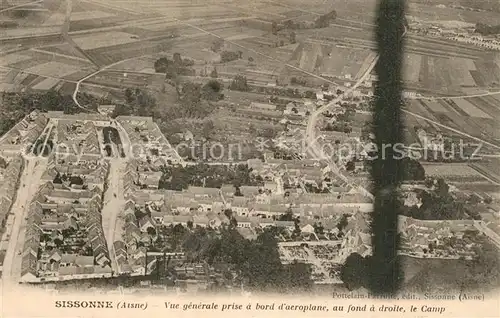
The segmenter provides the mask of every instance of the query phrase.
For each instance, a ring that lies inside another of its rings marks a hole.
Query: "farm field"
[[[450,181],[470,182],[475,181],[485,181],[486,179],[477,171],[466,164],[444,163],[443,164],[427,163],[423,162],[422,165],[424,167],[426,176],[431,176],[437,178],[443,178]]]
[[[411,100],[407,102],[408,110],[452,128],[471,135],[475,137],[484,139],[494,144],[500,145],[500,130],[496,118],[500,115],[500,111],[495,104],[495,99],[490,96],[482,97],[461,99],[429,100]],[[416,125],[430,130],[430,132],[436,132],[440,131],[446,135],[450,136],[455,135],[463,139],[463,136],[440,127],[431,123],[427,123],[423,120],[419,118],[413,118],[412,123],[407,125]],[[410,116],[404,117],[409,118]]]
[[[491,182],[475,182],[471,183],[455,183],[453,184],[458,190],[465,191],[484,192],[494,197],[499,195],[497,194],[500,193],[500,186],[492,184]]]
[[[1,36],[2,39],[8,39],[25,37],[44,36],[42,35],[60,34],[60,26],[45,26],[43,27],[26,28],[8,29],[4,29]]]
[[[484,159],[474,165],[479,168],[479,170],[486,174],[493,179],[496,180],[500,181],[500,158],[482,158]]]
[[[455,99],[454,101],[456,105],[468,115],[472,117],[487,118],[491,118],[491,116],[490,116],[481,110],[465,99]]]
[[[487,114],[491,118],[496,119],[500,118],[500,100],[494,97],[496,96],[500,96],[500,95],[492,95],[490,96],[476,97],[470,98],[466,98],[466,100],[473,104]]]
[[[349,78],[355,78],[365,64],[364,62],[371,57],[371,50],[345,48],[332,45],[325,45],[315,42],[309,42],[300,46],[290,63],[308,71],[333,77],[341,77],[346,76]]]
[[[109,70],[131,71],[142,72],[150,72],[154,73],[154,63],[159,56],[155,58],[156,57],[150,56],[140,57],[120,63],[115,65],[111,68]]]
[[[85,58],[81,53],[76,50],[70,45],[66,43],[62,44],[48,46],[45,46],[36,50],[50,53],[54,53],[58,55],[66,56],[71,57],[75,57],[81,59],[85,59]]]
[[[22,54],[14,53],[6,55],[4,55],[0,60],[0,65],[5,66],[9,66],[7,65],[13,64],[31,59],[31,56]]]
[[[74,40],[77,44],[80,47],[84,50],[89,50],[98,48],[111,46],[136,42],[132,37],[132,35],[127,33],[121,32],[106,32],[108,33],[93,34],[91,35],[74,37]]]
[[[53,89],[56,85],[60,83],[60,80],[51,78],[47,78],[42,81],[36,84],[31,86],[31,89],[36,90],[48,90]]]
[[[143,87],[151,85],[154,83],[158,83],[158,79],[159,80],[163,81],[165,75],[159,74],[145,74],[129,73],[118,71],[114,71],[106,70],[94,76],[86,82],[103,85],[111,87]]]
[[[65,64],[58,62],[50,62],[46,63],[40,64],[26,69],[27,72],[38,74],[44,76],[64,77],[80,70],[81,69],[77,67],[72,65]]]
[[[71,22],[76,21],[86,20],[93,19],[108,19],[112,17],[115,17],[116,15],[111,13],[102,11],[94,10],[91,10],[87,11],[82,11],[72,12],[71,16],[70,18]]]
[[[411,84],[415,84],[419,85],[423,88],[434,90],[442,94],[451,95],[461,95],[462,88],[473,87],[492,87],[499,83],[497,79],[500,75],[500,71],[497,64],[476,60],[460,58],[447,58],[422,55],[409,54],[405,63],[405,80]]]

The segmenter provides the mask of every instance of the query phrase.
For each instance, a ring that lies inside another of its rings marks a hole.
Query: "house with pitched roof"
[[[184,215],[165,215],[163,219],[163,225],[168,226],[172,225],[173,226],[180,224],[186,227],[188,224],[188,222],[193,222],[193,217]]]
[[[146,215],[139,219],[139,229],[143,232],[147,232],[148,228],[155,228],[155,221],[150,217]]]
[[[216,188],[209,188],[203,187],[189,186],[186,192],[194,195],[195,198],[207,198],[211,199],[220,198],[221,194],[221,193],[220,189]]]
[[[236,216],[234,217],[237,223],[237,227],[250,228],[252,225],[252,220],[247,217],[240,216]]]

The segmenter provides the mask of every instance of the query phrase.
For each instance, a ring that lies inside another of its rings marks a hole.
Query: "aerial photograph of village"
[[[175,293],[179,294],[287,292],[325,293],[366,290],[372,249],[371,217],[375,195],[371,176],[374,134],[372,128],[378,55],[375,36],[376,0],[3,0],[0,5],[0,269],[2,286],[21,286],[63,294],[78,290],[125,294]],[[402,290],[417,293],[472,290],[491,291],[500,288],[500,8],[499,0],[408,0],[404,27],[403,94],[404,145],[397,145],[405,176],[399,190],[398,256],[403,272]]]

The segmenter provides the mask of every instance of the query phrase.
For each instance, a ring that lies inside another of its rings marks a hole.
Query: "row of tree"
[[[195,75],[195,71],[190,67],[194,65],[194,61],[187,59],[183,59],[179,53],[173,53],[173,59],[171,60],[166,57],[162,57],[155,61],[154,66],[155,72],[160,73],[165,73],[167,78],[174,79],[178,76],[191,76]]]
[[[246,165],[241,164],[236,166],[217,166],[202,164],[184,167],[177,166],[164,168],[162,177],[159,183],[159,188],[164,189],[181,190],[186,189],[190,186],[202,186],[214,188],[219,188],[224,184],[232,184],[238,187],[244,185],[255,186],[262,185],[262,178],[251,175],[251,169]]]
[[[274,228],[265,229],[255,240],[248,240],[242,237],[232,226],[227,229],[221,231],[221,235],[212,241],[204,254],[208,263],[223,262],[232,264],[236,272],[241,278],[243,284],[248,288],[256,290],[279,291],[284,292],[306,290],[310,289],[312,286],[311,274],[312,270],[309,264],[294,262],[288,265],[282,264],[278,250],[278,242],[276,238],[280,229]]]
[[[336,11],[333,10],[329,12],[319,16],[313,21],[301,21],[287,20],[280,24],[276,22],[272,22],[271,29],[272,33],[276,35],[281,30],[297,30],[302,29],[323,28],[327,27],[336,19],[337,15]],[[290,38],[295,44],[295,33],[290,32]]]

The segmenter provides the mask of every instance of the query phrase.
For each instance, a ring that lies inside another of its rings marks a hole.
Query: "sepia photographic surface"
[[[200,316],[317,316],[500,317],[500,250],[500,1],[491,0],[2,0],[0,7],[0,317]]]

